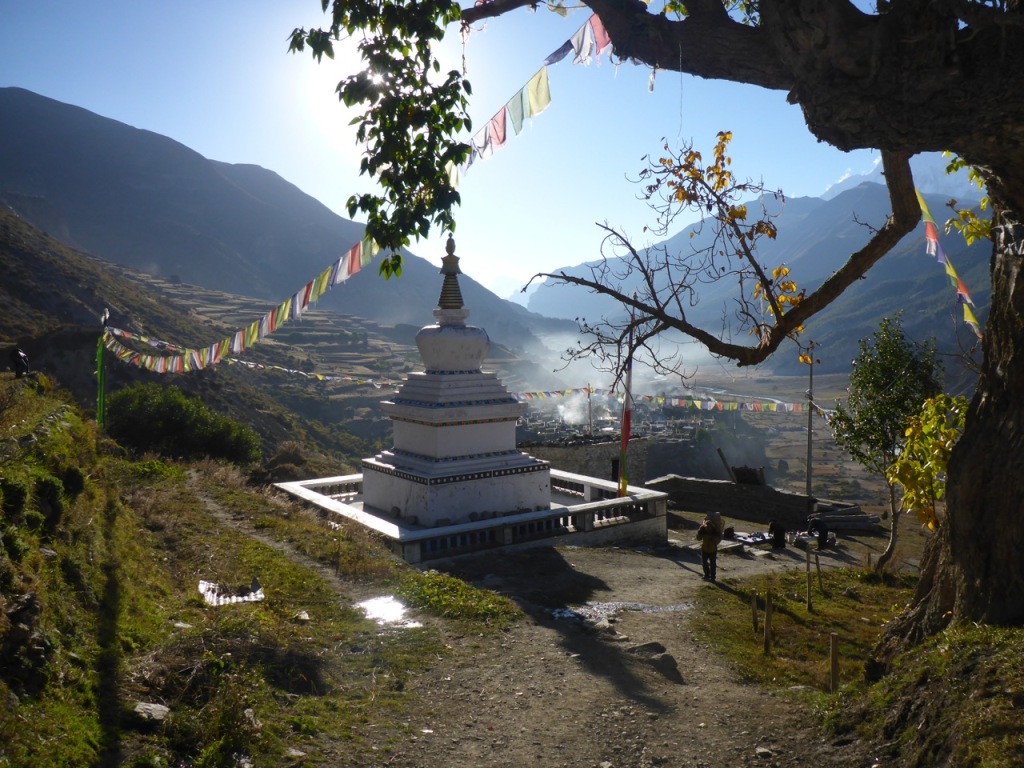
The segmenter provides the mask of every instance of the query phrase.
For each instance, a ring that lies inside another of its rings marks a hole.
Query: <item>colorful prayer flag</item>
[[[528,82],[526,88],[529,98],[529,105],[530,107],[529,116],[533,117],[542,113],[549,105],[551,100],[548,79],[547,67],[543,66]]]

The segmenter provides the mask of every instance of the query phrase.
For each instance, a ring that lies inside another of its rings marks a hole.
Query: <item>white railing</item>
[[[362,491],[362,475],[353,475],[298,482],[277,484],[278,488],[321,508],[326,515],[335,514],[342,515],[382,533],[392,550],[411,563],[446,558],[491,548],[508,547],[565,537],[580,538],[620,526],[633,526],[666,517],[668,494],[629,485],[628,496],[618,497],[616,483],[552,469],[551,473],[552,507],[545,509],[435,528],[421,528],[404,524],[400,520],[366,511],[356,506]]]

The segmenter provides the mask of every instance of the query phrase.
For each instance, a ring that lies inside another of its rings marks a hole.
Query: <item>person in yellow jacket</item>
[[[716,582],[717,570],[717,556],[718,546],[723,536],[723,523],[721,517],[716,513],[709,513],[704,519],[697,531],[696,537],[701,543],[701,560],[703,572],[703,580],[712,582]]]

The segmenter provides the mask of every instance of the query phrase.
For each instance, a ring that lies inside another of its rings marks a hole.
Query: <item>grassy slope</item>
[[[238,753],[277,765],[299,750],[306,765],[365,765],[401,732],[406,678],[435,653],[444,652],[439,618],[403,633],[382,633],[351,606],[363,597],[397,593],[429,613],[485,631],[515,618],[509,602],[437,573],[421,574],[397,562],[360,528],[332,529],[294,505],[247,483],[239,469],[209,461],[184,466],[151,457],[133,461],[96,431],[95,425],[40,375],[18,381],[5,373],[0,378],[0,484],[3,506],[0,582],[0,765],[174,765],[190,759],[197,766],[232,766]],[[729,590],[704,591],[705,630],[751,680],[823,690],[828,633],[841,633],[843,690],[836,696],[813,692],[819,712],[837,730],[861,728],[890,741],[888,749],[899,765],[1012,765],[1024,759],[1019,710],[1024,693],[1020,661],[1024,632],[983,628],[954,629],[900,660],[889,677],[867,688],[858,675],[881,626],[908,598],[908,584],[880,585],[858,571],[828,573],[822,594],[815,579],[814,612],[802,606],[803,575],[800,571],[764,582],[728,583]],[[268,596],[263,603],[205,607],[196,589],[199,578],[231,586],[248,583],[257,575]],[[761,637],[751,630],[750,592],[775,594],[775,643],[770,658],[761,655]],[[171,713],[163,725],[147,724],[132,711],[140,700],[168,705]]]
[[[40,375],[20,380],[3,373],[0,377],[0,488],[3,492],[2,547],[0,551],[0,702],[0,765],[176,765],[190,759],[197,766],[233,765],[235,753],[278,765],[289,748],[308,753],[306,764],[355,765],[369,737],[386,750],[389,734],[400,728],[404,677],[441,649],[436,622],[398,634],[381,632],[352,606],[360,596],[399,592],[410,602],[480,627],[506,621],[516,613],[508,602],[463,587],[453,591],[445,577],[420,574],[396,562],[361,530],[332,529],[278,498],[248,485],[238,469],[206,461],[187,467],[155,459],[129,460]],[[265,602],[206,607],[196,589],[199,578],[227,585],[247,584],[258,575],[267,595]],[[139,701],[167,704],[171,715],[160,725],[148,724],[133,713]]]
[[[945,766],[992,768],[1024,764],[1024,664],[1024,630],[966,626],[952,628],[892,662],[890,674],[872,685],[864,681],[864,669],[884,624],[904,606],[912,594],[913,579],[879,579],[875,574],[854,569],[825,572],[820,580],[812,569],[812,611],[806,610],[806,574],[799,570],[746,580],[725,580],[726,589],[701,591],[698,610],[715,620],[702,622],[699,629],[708,643],[730,657],[743,677],[761,684],[784,687],[808,697],[826,725],[840,736],[857,732],[881,744],[880,764],[914,768]],[[840,690],[830,694],[829,650],[831,633],[838,635]],[[764,602],[770,593],[774,601],[771,652],[764,654]],[[758,596],[759,630],[753,630],[751,596]]]

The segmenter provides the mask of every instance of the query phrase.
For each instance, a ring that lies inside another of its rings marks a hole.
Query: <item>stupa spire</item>
[[[455,254],[455,243],[453,237],[449,235],[446,245],[446,254],[443,258],[441,272],[444,276],[438,307],[442,310],[460,310],[464,308],[463,300],[457,277],[461,272],[458,263],[459,259]]]

